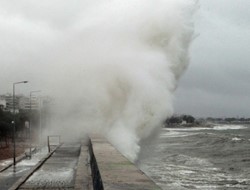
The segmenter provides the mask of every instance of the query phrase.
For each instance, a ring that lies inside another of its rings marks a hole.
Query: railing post
[[[49,136],[47,136],[47,140],[48,148],[48,152],[50,152],[50,145],[49,140]]]

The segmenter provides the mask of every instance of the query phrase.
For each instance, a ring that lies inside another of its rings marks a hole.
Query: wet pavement
[[[25,157],[21,161],[17,163],[15,167],[8,165],[11,165],[12,160],[1,161],[0,166],[1,166],[0,179],[0,190],[32,189],[74,189],[78,190],[83,189],[88,190],[92,183],[91,175],[89,169],[89,165],[87,164],[89,155],[88,148],[88,143],[89,141],[87,137],[86,139],[82,139],[82,142],[77,142],[71,143],[67,142],[58,146],[49,153],[47,147],[44,148],[32,155],[32,159]]]
[[[31,160],[24,160],[17,164],[15,172],[13,172],[13,166],[0,173],[0,190],[14,190],[18,189],[22,190],[41,189],[45,190],[46,189],[67,189],[65,190],[73,189],[78,190],[103,189],[117,190],[115,189],[134,190],[153,190],[160,189],[156,184],[132,163],[117,151],[106,139],[96,136],[92,138],[92,145],[88,139],[85,139],[81,144],[80,142],[63,144],[52,153],[48,154],[47,150],[43,156],[33,156]],[[92,178],[97,169],[99,173],[99,182],[104,185],[101,189],[96,186],[97,185]],[[93,166],[94,153],[95,155],[95,162]],[[92,153],[90,154],[90,148]]]
[[[24,175],[29,172],[32,167],[38,163],[40,159],[44,157],[48,152],[49,151],[45,148],[35,153],[34,154],[31,159],[27,157],[17,163],[15,167],[13,165],[7,169],[1,172],[0,173],[0,189],[2,190],[6,190],[8,189],[17,181]],[[10,162],[12,161],[8,160],[8,164],[10,164]]]
[[[81,143],[76,143],[72,144],[65,144],[58,148],[50,158],[18,189],[70,189],[74,189],[74,183],[77,166],[78,159],[80,154],[81,147]]]

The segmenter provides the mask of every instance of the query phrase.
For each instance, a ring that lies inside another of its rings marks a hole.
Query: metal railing
[[[61,144],[61,136],[59,135],[49,135],[51,136],[47,136],[47,142],[48,148],[48,152],[51,152],[52,147],[56,147]]]

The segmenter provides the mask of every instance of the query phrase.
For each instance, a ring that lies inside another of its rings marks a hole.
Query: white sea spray
[[[66,137],[73,139],[80,137],[88,132],[97,132],[106,136],[125,156],[134,161],[140,151],[140,145],[143,140],[151,137],[161,126],[163,121],[173,113],[172,101],[173,93],[177,86],[178,80],[188,65],[189,61],[188,50],[193,37],[193,27],[192,16],[197,6],[197,1],[193,0],[90,0],[85,0],[81,2],[74,1],[70,2],[64,1],[53,2],[49,1],[35,2],[26,0],[24,4],[17,1],[15,7],[7,3],[1,3],[2,11],[0,18],[1,33],[9,36],[6,41],[2,34],[2,41],[8,49],[2,52],[3,59],[11,65],[5,65],[4,70],[17,73],[17,78],[27,78],[37,87],[55,99],[51,127],[50,132],[59,133]],[[15,55],[18,59],[12,59],[11,55]]]

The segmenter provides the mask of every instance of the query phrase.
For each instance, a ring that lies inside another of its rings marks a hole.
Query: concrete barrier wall
[[[103,137],[91,135],[90,138],[89,148],[90,158],[90,164],[92,173],[93,185],[93,190],[104,190],[102,189],[109,190],[160,190],[161,188],[156,185],[146,174],[139,169],[131,162],[125,157]]]
[[[93,148],[91,140],[89,140],[89,151],[90,161],[89,159],[90,165],[92,178],[93,188],[95,190],[101,190],[105,189],[103,187],[102,179],[99,171],[98,165],[96,161],[95,154],[94,156]]]

